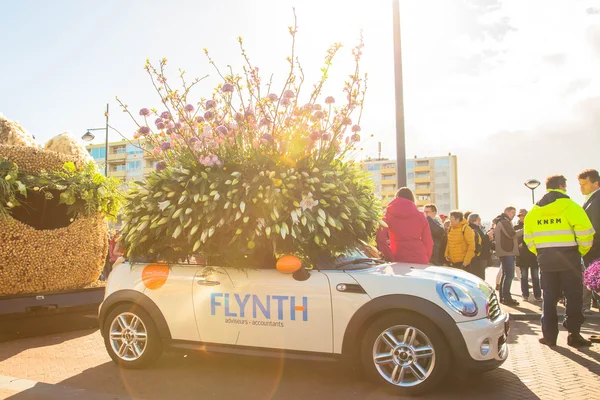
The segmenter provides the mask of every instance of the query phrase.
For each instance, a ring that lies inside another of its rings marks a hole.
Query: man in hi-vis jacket
[[[539,339],[540,343],[555,347],[558,334],[557,302],[562,288],[566,299],[566,314],[563,325],[569,332],[567,343],[570,347],[588,347],[592,343],[581,336],[580,329],[584,320],[582,309],[583,280],[581,259],[591,248],[595,231],[584,209],[566,195],[566,178],[560,174],[546,178],[547,193],[526,216],[524,222],[524,240],[531,252],[536,254],[541,274],[541,285],[543,292],[543,301],[542,324],[543,338]]]

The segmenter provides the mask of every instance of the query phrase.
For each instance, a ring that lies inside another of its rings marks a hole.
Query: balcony
[[[381,174],[396,174],[396,168],[383,168],[380,170]]]
[[[121,161],[125,161],[127,157],[127,153],[113,153],[108,155],[108,162]]]
[[[415,177],[414,182],[415,184],[420,183],[430,183],[431,181],[431,177],[427,176],[428,177]]]
[[[415,191],[415,195],[430,195],[431,193],[431,189],[429,188],[416,188]]]
[[[382,197],[394,197],[396,193],[396,190],[382,190],[381,193]]]
[[[419,207],[425,206],[431,202],[431,200],[421,200],[417,199],[415,202],[415,204]]]
[[[384,185],[390,185],[395,187],[397,182],[396,181],[395,179],[387,179],[385,180],[381,180],[381,184]]]
[[[430,170],[430,169],[429,165],[423,165],[419,166],[415,166],[414,169],[415,172],[429,172]]]
[[[125,178],[126,175],[126,171],[124,170],[109,170],[109,176],[112,177],[121,178]]]

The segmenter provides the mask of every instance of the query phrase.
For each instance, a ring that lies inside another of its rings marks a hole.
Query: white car
[[[303,267],[292,273],[283,273],[276,269],[241,269],[203,266],[199,264],[119,264],[109,275],[105,297],[99,311],[100,327],[108,353],[115,362],[126,368],[140,368],[157,359],[164,348],[200,349],[240,354],[303,358],[348,358],[363,367],[368,376],[402,394],[417,394],[431,389],[452,369],[487,371],[499,367],[508,357],[507,337],[509,316],[500,309],[493,289],[474,275],[455,269],[400,263],[386,263],[361,250],[355,250],[339,258],[317,260],[315,269],[307,270]]]

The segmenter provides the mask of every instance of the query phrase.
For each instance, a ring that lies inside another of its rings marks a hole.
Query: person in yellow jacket
[[[467,270],[471,262],[475,255],[475,234],[473,230],[469,225],[462,212],[453,210],[450,214],[450,227],[447,236],[447,243],[445,253],[446,259],[451,267]]]
[[[544,337],[539,339],[540,343],[555,347],[558,334],[558,321],[556,308],[561,288],[566,298],[566,314],[563,325],[569,332],[567,344],[573,347],[591,346],[591,342],[580,335],[580,328],[584,320],[582,309],[582,258],[591,248],[595,231],[584,209],[566,195],[566,178],[560,174],[546,178],[547,193],[526,216],[524,222],[524,241],[532,253],[536,254],[541,274],[541,285],[543,292],[542,331]]]

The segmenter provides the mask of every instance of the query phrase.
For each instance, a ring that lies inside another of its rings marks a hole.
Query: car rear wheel
[[[372,323],[365,334],[361,348],[361,359],[366,374],[373,380],[383,384],[398,394],[405,395],[412,395],[421,394],[434,388],[445,376],[451,362],[449,348],[441,331],[430,320],[415,314],[398,312],[383,316]]]
[[[146,367],[157,359],[162,354],[162,342],[157,328],[148,313],[140,307],[133,304],[124,304],[116,307],[108,316],[104,325],[104,338],[105,346],[110,356],[114,362],[125,368],[129,368],[134,369]]]

